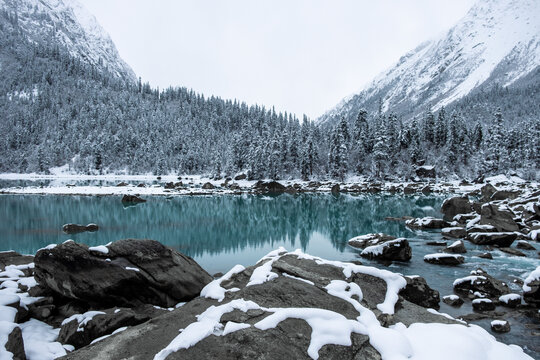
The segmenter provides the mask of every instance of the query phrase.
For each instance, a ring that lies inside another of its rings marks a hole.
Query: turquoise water
[[[148,202],[125,208],[117,196],[97,197],[18,195],[0,195],[0,250],[15,250],[25,254],[33,254],[39,249],[51,243],[60,243],[68,239],[94,246],[125,238],[145,238],[157,240],[192,257],[210,273],[225,272],[237,264],[252,265],[268,252],[280,246],[290,250],[299,248],[308,253],[328,259],[345,261],[358,260],[366,264],[388,269],[407,275],[420,275],[426,278],[430,286],[440,291],[441,296],[451,294],[453,280],[466,276],[479,266],[494,276],[509,283],[512,289],[520,294],[520,287],[512,282],[540,265],[540,261],[534,251],[529,251],[526,258],[511,257],[497,250],[492,251],[494,260],[486,260],[475,257],[487,249],[467,242],[466,264],[456,267],[443,267],[425,263],[422,258],[426,254],[436,252],[441,248],[425,245],[428,240],[442,240],[438,232],[414,232],[406,228],[402,222],[386,221],[385,217],[400,217],[405,215],[417,217],[432,216],[440,217],[438,210],[444,198],[440,196],[368,195],[341,195],[317,194],[274,196],[177,196],[169,199],[162,196],[147,197]],[[359,258],[359,251],[348,246],[346,241],[355,236],[372,232],[381,232],[408,239],[413,250],[413,259],[408,263],[383,264]],[[514,343],[531,348],[537,337],[531,337],[531,325],[514,319],[512,333],[496,336],[508,343]],[[62,225],[67,223],[87,224],[96,223],[100,228],[98,232],[69,235],[62,233]],[[469,302],[458,310],[441,303],[441,311],[456,316],[472,312]],[[540,351],[538,347],[530,353],[538,358]]]

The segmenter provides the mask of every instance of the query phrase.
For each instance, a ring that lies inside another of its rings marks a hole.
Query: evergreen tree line
[[[116,77],[105,68],[98,68],[72,57],[53,41],[36,44],[25,38],[17,25],[17,20],[1,12],[0,23],[0,160],[0,172],[47,172],[49,168],[68,164],[73,171],[98,174],[108,172],[198,174],[226,177],[245,172],[250,179],[271,178],[275,179],[294,178],[312,179],[328,177],[342,179],[349,175],[364,175],[376,178],[394,177],[405,178],[414,176],[414,167],[422,164],[435,165],[440,175],[475,176],[480,173],[493,173],[519,169],[527,177],[534,177],[539,161],[538,139],[540,134],[539,121],[528,120],[509,126],[500,112],[486,120],[455,112],[448,116],[443,108],[436,113],[428,112],[423,118],[404,123],[395,114],[371,114],[363,110],[351,118],[343,118],[334,126],[319,126],[305,117],[301,121],[291,114],[279,113],[272,109],[214,97],[207,97],[185,88],[154,89],[147,83],[136,83]]]

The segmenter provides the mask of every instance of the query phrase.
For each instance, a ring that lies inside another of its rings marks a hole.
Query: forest
[[[349,176],[359,175],[374,179],[414,179],[416,165],[434,165],[440,177],[473,178],[480,175],[516,171],[524,178],[533,179],[540,164],[540,123],[537,116],[526,116],[518,120],[513,112],[511,121],[505,118],[505,111],[496,107],[497,101],[481,101],[485,99],[509,99],[498,101],[503,104],[520,95],[521,89],[496,88],[487,93],[471,95],[449,111],[442,108],[437,111],[426,109],[422,116],[405,121],[392,112],[360,110],[342,117],[337,122],[320,124],[305,117],[299,119],[292,114],[277,112],[272,108],[203,95],[182,87],[159,89],[141,81],[137,83],[113,76],[105,67],[92,66],[72,56],[57,44],[44,42],[37,44],[25,38],[10,15],[3,12],[0,16],[0,130],[0,172],[47,173],[50,168],[68,164],[71,171],[88,174],[114,173],[199,174],[220,177],[244,173],[251,179],[316,179],[331,178],[343,180]],[[476,98],[481,107],[470,105]]]

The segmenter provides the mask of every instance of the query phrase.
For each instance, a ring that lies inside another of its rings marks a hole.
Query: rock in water
[[[505,333],[510,331],[511,329],[509,322],[504,320],[495,320],[491,322],[491,328],[494,332],[501,333]]]
[[[375,245],[367,247],[362,251],[360,255],[367,258],[380,260],[387,261],[409,261],[412,256],[412,250],[407,240],[403,238],[399,238],[401,239],[391,240],[378,245]]]
[[[540,308],[540,265],[525,279],[523,286],[523,299],[529,304]]]
[[[471,271],[470,276],[457,279],[453,282],[454,291],[472,298],[479,296],[487,297],[493,299],[497,299],[502,295],[511,293],[509,287],[504,283],[494,278],[481,269]]]
[[[441,219],[430,217],[426,217],[422,218],[417,218],[405,221],[405,225],[412,229],[417,229],[421,230],[426,229],[441,229],[449,226],[449,223]]]
[[[131,204],[133,204],[145,202],[147,201],[135,195],[124,195],[122,198],[122,203]]]
[[[472,207],[467,196],[461,197],[453,197],[445,200],[442,205],[440,212],[444,214],[443,219],[446,221],[452,221],[454,217],[459,214],[467,214],[472,211]]]
[[[334,194],[339,194],[340,192],[340,185],[338,184],[336,184],[331,187],[331,193]]]
[[[464,244],[462,240],[459,240],[450,245],[446,248],[444,250],[445,253],[458,254],[462,254],[467,252],[467,251]]]
[[[465,228],[461,227],[450,227],[446,228],[443,228],[441,232],[442,236],[445,238],[465,238],[467,234],[467,232]]]
[[[482,298],[480,299],[474,299],[472,302],[472,306],[475,311],[481,311],[479,312],[487,311],[491,311],[496,309],[495,305],[490,299],[486,299]]]
[[[448,295],[443,297],[443,302],[451,306],[456,307],[460,307],[465,302],[459,296],[455,295]]]
[[[259,181],[254,185],[254,189],[257,193],[268,194],[281,194],[285,192],[286,188],[285,186],[280,183],[276,181],[262,182],[264,181]]]
[[[481,208],[481,212],[480,225],[490,225],[496,228],[497,231],[502,232],[514,232],[519,230],[518,226],[514,220],[515,214],[511,210],[499,207],[494,204],[490,203],[488,204],[484,204]]]
[[[366,248],[367,246],[376,245],[383,243],[387,241],[397,239],[393,236],[382,233],[371,233],[369,234],[357,236],[349,240],[348,239],[348,244],[353,247],[357,248],[362,249]]]
[[[430,288],[425,279],[419,276],[406,276],[407,285],[398,294],[403,297],[407,300],[415,304],[426,308],[430,308],[439,309],[440,295],[438,291]]]
[[[69,234],[74,234],[87,231],[90,232],[94,232],[98,230],[100,230],[99,229],[98,225],[94,224],[83,225],[73,224],[65,224],[62,229],[64,233]]]
[[[129,239],[117,241],[107,246],[92,248],[70,241],[49,249],[42,249],[36,254],[34,276],[40,285],[48,287],[54,292],[68,298],[81,300],[91,304],[97,304],[101,306],[152,304],[164,307],[175,306],[178,302],[187,301],[197,296],[205,285],[213,279],[193,259],[152,240],[139,240]]]
[[[455,254],[436,253],[434,254],[428,254],[424,256],[424,261],[428,263],[440,265],[445,265],[454,266],[462,264],[466,261],[463,256]]]

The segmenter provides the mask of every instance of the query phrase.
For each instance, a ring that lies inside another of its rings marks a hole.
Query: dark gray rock
[[[165,307],[173,306],[179,302],[190,300],[199,294],[201,290],[213,278],[192,259],[153,240],[139,240],[129,239],[114,242],[107,246],[108,250],[106,254],[96,251],[90,251],[86,245],[68,241],[51,249],[42,249],[36,254],[34,275],[39,284],[49,288],[54,292],[65,297],[103,306],[152,304]]]
[[[521,257],[525,257],[526,255],[526,254],[516,249],[508,247],[502,247],[498,249],[508,254]]]
[[[412,303],[426,308],[430,308],[439,309],[440,295],[438,291],[430,288],[425,279],[419,276],[410,277],[409,275],[405,277],[407,283],[406,287],[399,291],[399,295]]]
[[[424,256],[424,261],[431,264],[442,265],[452,266],[456,266],[464,263],[465,261],[464,257],[460,255],[454,254],[446,254],[441,253],[437,254],[429,254]]]
[[[467,231],[462,227],[450,227],[448,228],[443,228],[441,232],[441,233],[443,237],[448,239],[453,238],[465,238],[467,234]]]
[[[443,219],[447,221],[452,221],[455,216],[459,214],[466,214],[472,212],[472,207],[467,196],[461,197],[453,197],[445,200],[442,205],[441,209],[441,213],[443,213]]]
[[[491,327],[492,331],[499,333],[506,333],[510,331],[511,329],[510,323],[508,321],[500,320],[496,320],[491,322]]]
[[[366,248],[368,246],[380,244],[388,241],[396,239],[395,237],[387,234],[381,233],[370,233],[372,234],[361,235],[353,238],[348,241],[349,245],[355,248],[362,249]]]
[[[465,302],[459,296],[455,295],[449,295],[443,297],[443,302],[447,304],[448,305],[455,307],[460,307]]]
[[[21,329],[17,326],[16,326],[9,335],[7,341],[5,345],[5,349],[13,354],[13,360],[26,360],[25,350],[24,345]]]
[[[236,181],[243,180],[247,178],[246,174],[241,173],[243,174],[239,174],[234,177],[235,182]]]
[[[536,250],[536,248],[528,242],[524,240],[519,240],[518,242],[517,240],[516,246],[518,249],[529,250]]]
[[[524,284],[523,299],[525,302],[529,304],[540,308],[540,279],[536,279]]]
[[[480,225],[491,225],[496,228],[498,232],[510,232],[519,231],[519,227],[514,220],[515,214],[511,210],[507,209],[503,209],[492,203],[488,203],[483,205],[481,209],[481,214]]]
[[[338,184],[336,184],[331,187],[331,193],[334,194],[339,194],[340,190],[340,185]]]
[[[0,271],[4,271],[7,265],[22,265],[32,263],[35,257],[28,255],[21,255],[20,253],[13,251],[7,251],[5,252],[0,252]]]
[[[196,316],[201,314],[211,306],[225,306],[232,301],[252,301],[264,308],[315,308],[336,312],[348,319],[356,319],[359,313],[350,302],[329,294],[325,287],[336,279],[360,286],[363,294],[362,305],[377,313],[379,321],[386,326],[401,322],[407,326],[414,322],[430,322],[457,323],[438,315],[430,314],[427,310],[404,299],[400,300],[393,315],[381,314],[376,305],[385,300],[386,282],[382,279],[367,274],[353,273],[348,279],[343,273],[343,269],[332,265],[320,264],[313,260],[305,259],[290,254],[282,257],[272,263],[271,270],[279,276],[261,284],[246,286],[256,268],[265,265],[266,261],[261,262],[254,267],[250,267],[222,282],[221,286],[227,289],[238,288],[233,292],[227,292],[222,302],[211,299],[199,297],[179,308],[140,325],[131,327],[122,332],[68,354],[64,359],[103,359],[128,358],[133,360],[151,359],[177,336],[179,329],[185,329],[197,320]],[[252,326],[221,336],[208,336],[186,349],[181,349],[167,356],[167,360],[182,359],[310,359],[307,350],[311,340],[312,328],[303,320],[291,317],[278,323],[276,327],[264,330]],[[380,360],[381,356],[371,345],[367,335],[351,334],[349,346],[325,345],[319,350],[319,359],[355,359]],[[232,310],[219,317],[218,331],[232,322],[254,325],[271,314],[261,309],[244,311]]]
[[[401,239],[391,240],[380,244],[367,247],[359,254],[362,256],[371,259],[375,259],[385,261],[409,261],[412,256],[412,250],[407,240],[403,238],[399,238]]]
[[[513,200],[517,198],[520,194],[520,192],[518,191],[499,190],[492,194],[491,198],[490,196],[490,201],[511,200]]]
[[[406,221],[405,223],[409,228],[422,230],[425,229],[441,229],[449,226],[449,223],[441,219],[430,217],[426,217],[422,218],[418,218]]]
[[[207,182],[202,185],[202,189],[209,190],[215,189],[214,185],[212,183],[208,182]]]
[[[489,184],[486,184],[481,188],[482,200],[485,202],[489,201],[494,193],[497,192],[497,189],[492,185],[488,183]]]
[[[145,202],[147,201],[141,198],[136,195],[129,195],[125,194],[121,199],[122,203],[129,204],[133,204]]]
[[[90,232],[94,232],[98,230],[100,230],[99,229],[98,225],[94,224],[83,225],[73,224],[65,224],[62,229],[64,233],[69,234],[74,234],[87,231]]]
[[[445,253],[456,254],[462,254],[467,252],[467,251],[464,244],[462,240],[459,240],[450,245],[443,250]]]
[[[482,269],[479,269],[472,271],[470,276],[456,280],[453,285],[455,292],[471,298],[476,298],[478,293],[488,298],[497,300],[502,295],[510,293],[508,285],[494,278]]]
[[[467,239],[473,243],[479,245],[492,245],[500,247],[507,247],[511,246],[513,242],[517,239],[517,234],[514,232],[468,232]]]
[[[254,190],[259,193],[268,194],[281,194],[285,192],[286,191],[286,187],[280,183],[276,181],[262,182],[264,181],[258,181],[254,186]]]
[[[428,178],[435,178],[436,176],[436,171],[434,167],[432,166],[418,166],[415,171],[417,176],[419,177]]]
[[[480,258],[487,259],[493,259],[493,257],[491,253],[489,252],[484,253],[477,256]]]
[[[473,310],[482,312],[487,311],[492,311],[496,309],[495,303],[494,303],[489,299],[473,299],[472,304]]]
[[[79,324],[78,320],[74,319],[68,322],[62,324],[58,338],[60,343],[73,345],[77,349],[87,345],[97,338],[110,334],[114,331],[122,327],[138,325],[149,320],[154,317],[143,311],[135,309],[110,309],[103,311],[106,314],[99,314],[92,317],[88,322]],[[159,313],[165,313],[163,311]]]

